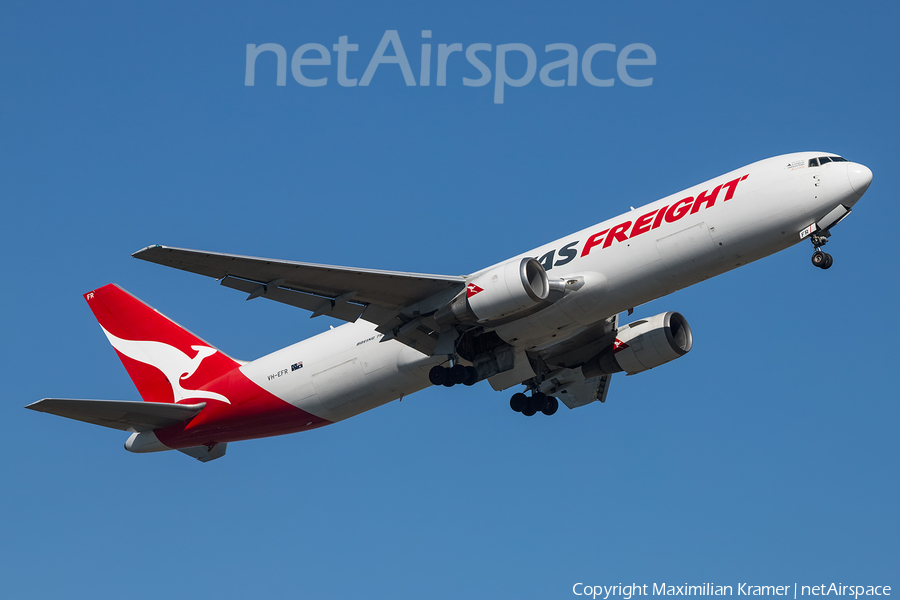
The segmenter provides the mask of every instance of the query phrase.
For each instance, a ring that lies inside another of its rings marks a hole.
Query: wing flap
[[[572,409],[586,405],[598,400],[602,403],[605,402],[611,379],[611,375],[604,375],[599,377],[573,382],[565,386],[565,388],[557,392],[557,396],[568,408]]]
[[[539,386],[541,392],[558,397],[561,402],[571,409],[587,405],[595,401],[605,402],[611,380],[611,375],[604,375],[585,379],[580,366],[572,369],[565,368],[550,374]]]
[[[47,398],[24,407],[29,409],[120,430],[137,432],[150,431],[179,423],[194,417],[205,407],[206,403],[188,405],[146,402]]]
[[[242,279],[228,275],[221,280],[221,285],[244,292],[249,294],[248,300],[257,297],[262,297],[310,311],[313,317],[325,314],[349,322],[355,322],[367,306],[357,303],[349,302],[350,298],[331,298],[279,287],[273,282],[262,284],[258,282]]]

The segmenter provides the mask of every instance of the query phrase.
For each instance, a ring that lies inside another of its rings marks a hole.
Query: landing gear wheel
[[[471,386],[478,382],[479,378],[477,368],[470,366],[465,367],[467,376],[463,384],[467,386]]]
[[[833,264],[833,258],[830,254],[817,250],[813,255],[811,260],[813,265],[822,269],[826,269],[830,268]]]
[[[812,256],[811,261],[814,266],[821,268],[825,268],[827,254],[821,251],[816,251]]]
[[[528,398],[525,394],[520,393],[516,393],[511,397],[510,404],[511,409],[516,412],[523,412],[527,406]]]
[[[537,392],[532,396],[531,400],[531,404],[534,408],[536,412],[539,411],[543,412],[549,405],[549,400],[547,395],[541,392]]]
[[[448,378],[452,385],[464,383],[468,378],[468,374],[465,365],[457,364],[449,369],[449,376]]]
[[[543,414],[549,416],[553,415],[558,409],[559,403],[557,398],[553,397],[548,397],[548,401],[546,407],[542,409]]]
[[[529,401],[526,407],[521,411],[523,415],[528,416],[533,416],[535,415],[537,411],[533,406],[530,401]]]
[[[429,380],[431,384],[437,386],[446,384],[447,379],[447,371],[444,367],[440,366],[434,366],[429,372]]]

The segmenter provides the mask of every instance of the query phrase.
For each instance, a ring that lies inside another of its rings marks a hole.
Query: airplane
[[[27,408],[130,432],[124,448],[136,454],[176,449],[205,463],[223,456],[230,442],[304,431],[335,423],[432,386],[472,385],[485,379],[497,392],[524,384],[510,399],[511,409],[526,416],[555,414],[561,402],[571,409],[606,400],[613,373],[638,374],[688,354],[693,344],[691,328],[681,313],[670,311],[619,325],[619,315],[637,306],[809,240],[813,245],[812,265],[826,270],[834,259],[822,250],[835,226],[846,218],[872,182],[869,168],[829,152],[799,152],[755,162],[466,276],[445,276],[343,267],[215,253],[154,245],[132,254],[139,259],[217,279],[223,286],[249,294],[246,299],[267,298],[347,323],[250,362],[233,359],[112,283],[83,295],[144,401],[123,401],[44,398]]]

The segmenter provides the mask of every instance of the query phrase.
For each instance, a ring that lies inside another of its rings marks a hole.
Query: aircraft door
[[[359,360],[355,358],[325,370],[312,376],[313,383],[320,403],[329,412],[341,413],[346,405],[365,399],[373,394],[373,388],[368,384]]]
[[[809,159],[807,167],[801,180],[802,191],[812,200],[834,192],[836,188],[846,187],[841,185],[846,177],[844,168],[839,163],[832,161],[831,157],[825,156]]]
[[[807,168],[799,170],[801,174],[798,179],[799,189],[805,200],[811,200],[815,198],[822,186],[822,171],[819,167],[819,162],[818,158],[808,159]]]
[[[815,219],[821,218],[826,213],[831,210],[844,198],[851,195],[853,191],[849,184],[847,176],[846,161],[839,157],[820,156],[815,158],[808,159],[807,168],[801,170],[798,180],[798,189],[807,212]]]
[[[701,222],[683,230],[657,240],[657,248],[661,259],[665,267],[659,278],[665,282],[686,277],[691,281],[700,281],[706,278],[705,268],[722,257],[718,247],[713,240],[705,222]]]

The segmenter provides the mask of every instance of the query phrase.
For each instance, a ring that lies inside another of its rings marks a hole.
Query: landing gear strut
[[[529,397],[522,393],[517,393],[513,395],[510,401],[510,406],[515,412],[519,412],[527,416],[533,416],[539,411],[548,416],[553,415],[558,409],[558,399],[539,392],[538,392]]]
[[[812,256],[811,261],[813,265],[822,269],[827,269],[831,267],[833,263],[833,257],[829,254],[822,251],[821,247],[827,243],[827,237],[825,236],[813,234],[810,238],[815,250]]]
[[[446,387],[451,387],[458,384],[463,384],[467,386],[474,385],[478,380],[478,372],[474,367],[457,364],[451,367],[436,366],[431,369],[429,373],[429,380],[434,385],[442,385]]]

